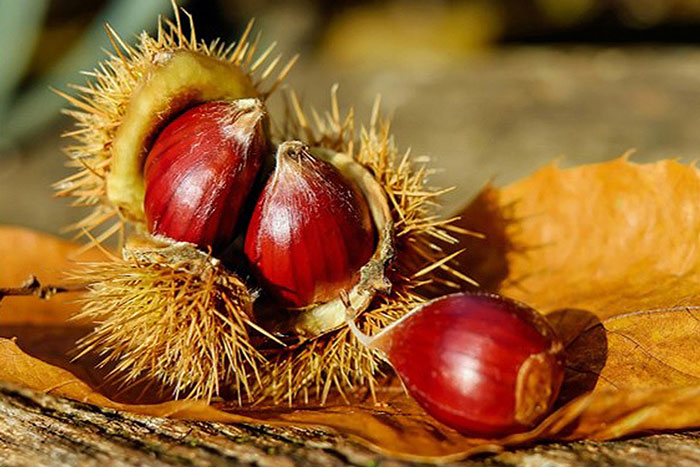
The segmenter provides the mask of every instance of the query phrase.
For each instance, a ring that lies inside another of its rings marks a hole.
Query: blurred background
[[[302,57],[287,81],[309,105],[326,108],[331,84],[339,82],[341,105],[353,105],[361,117],[368,116],[375,95],[381,92],[385,109],[394,116],[394,131],[401,148],[411,147],[414,154],[432,156],[442,170],[433,176],[435,185],[457,185],[457,189],[446,197],[446,212],[461,206],[489,180],[504,185],[555,159],[565,166],[611,159],[631,149],[638,150],[632,160],[648,161],[666,157],[697,159],[700,149],[700,0],[455,0],[449,1],[273,0],[180,0],[180,4],[193,14],[199,38],[235,40],[252,16],[266,43],[276,40],[287,57],[298,51]],[[50,184],[66,175],[60,134],[72,124],[59,110],[66,105],[49,87],[70,91],[66,83],[84,83],[80,70],[91,70],[110,47],[102,25],[108,21],[127,41],[143,30],[153,30],[158,15],[173,16],[169,0],[0,0],[0,223],[14,223],[54,233],[82,215],[65,200],[53,199]]]

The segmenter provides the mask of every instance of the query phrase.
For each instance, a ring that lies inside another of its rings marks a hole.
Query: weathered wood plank
[[[381,456],[343,437],[320,429],[261,427],[242,424],[230,425],[202,422],[190,422],[142,416],[101,408],[43,394],[0,382],[0,465],[15,466],[63,466],[67,465],[98,466],[221,466],[229,465],[258,466],[375,466],[398,467],[418,465]],[[542,445],[464,461],[452,465],[471,466],[572,466],[595,465],[624,466],[700,466],[700,431],[677,434],[663,434],[606,443],[584,442]]]

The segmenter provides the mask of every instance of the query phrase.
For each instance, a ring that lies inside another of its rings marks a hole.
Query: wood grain
[[[228,466],[371,466],[400,467],[417,465],[380,456],[333,433],[321,430],[294,428],[257,427],[244,424],[231,425],[203,422],[189,422],[142,416],[106,409],[44,394],[6,383],[0,383],[0,465],[5,466]],[[474,459],[450,465],[457,466],[519,466],[538,465],[565,466],[603,465],[694,466],[700,464],[700,431],[674,434],[660,434],[629,440],[600,443],[588,442],[542,445]]]

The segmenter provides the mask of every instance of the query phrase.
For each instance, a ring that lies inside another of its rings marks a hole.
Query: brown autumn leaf
[[[485,242],[474,239],[467,240],[480,257],[467,257],[466,269],[475,273],[483,286],[525,301],[546,313],[566,306],[590,310],[602,319],[625,312],[692,303],[700,288],[700,253],[697,240],[700,229],[700,205],[696,201],[700,192],[697,169],[670,160],[641,165],[631,163],[624,157],[610,162],[563,170],[552,165],[541,169],[531,176],[501,190],[487,187],[466,210],[462,224],[479,229],[488,236]]]
[[[463,246],[471,248],[463,269],[479,279],[485,287],[526,302],[546,312],[567,343],[568,371],[558,409],[534,430],[498,440],[468,439],[432,420],[395,385],[389,384],[379,392],[377,406],[359,393],[353,406],[334,399],[324,406],[268,407],[244,408],[228,404],[207,405],[200,402],[168,401],[154,389],[147,398],[106,383],[105,370],[96,370],[90,361],[70,362],[69,350],[76,338],[88,331],[86,327],[66,324],[69,304],[52,300],[35,309],[32,299],[7,298],[0,306],[0,366],[0,379],[94,404],[150,415],[228,422],[317,425],[333,428],[384,452],[408,459],[445,461],[541,439],[608,439],[648,430],[700,427],[700,361],[693,352],[700,347],[700,299],[700,251],[694,247],[700,228],[700,177],[697,169],[669,161],[638,166],[620,158],[612,162],[563,170],[550,166],[504,189],[486,188],[465,211],[464,227],[487,233],[487,240],[468,239]],[[71,266],[64,259],[76,247],[53,238],[13,228],[1,228],[0,255],[13,267],[0,269],[0,286],[19,284],[30,272],[49,270],[56,272]]]

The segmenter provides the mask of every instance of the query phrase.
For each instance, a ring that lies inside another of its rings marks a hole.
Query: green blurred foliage
[[[154,24],[158,15],[169,10],[168,0],[116,0],[109,2],[79,2],[68,0],[55,1],[50,4],[45,0],[0,0],[0,61],[0,69],[10,71],[0,84],[0,150],[11,148],[17,141],[31,137],[55,119],[64,103],[61,99],[50,91],[50,87],[65,88],[67,82],[81,82],[79,71],[92,69],[110,45],[103,31],[104,23],[109,22],[127,38]],[[65,10],[73,10],[75,15],[66,17]]]

